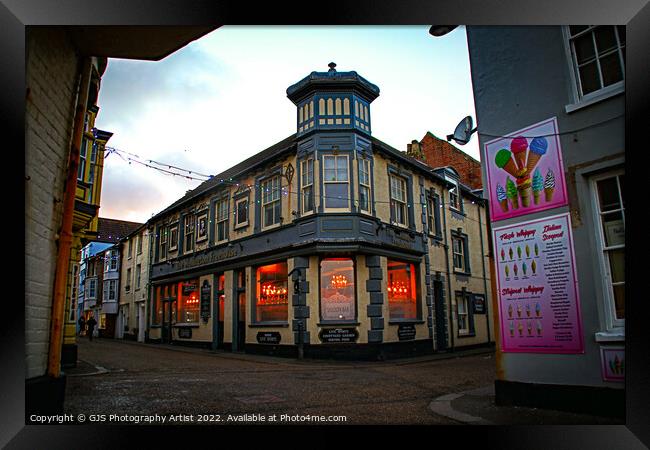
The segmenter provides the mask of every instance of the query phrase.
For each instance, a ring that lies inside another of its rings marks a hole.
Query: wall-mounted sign
[[[584,353],[584,348],[573,243],[570,217],[568,213],[493,229],[497,274],[497,286],[502,343],[502,351],[507,352],[544,353]]]
[[[556,118],[554,117],[509,134],[509,137],[499,138],[486,143],[484,147],[484,157],[486,162],[491,221],[497,221],[555,208],[568,204],[562,157]]]
[[[187,339],[191,339],[192,337],[192,328],[188,328],[184,327],[185,328],[178,328],[178,332],[179,338]]]
[[[195,291],[197,287],[195,283],[193,282],[187,282],[189,283],[184,283],[182,286],[182,291],[183,295],[186,295],[191,293]]]
[[[200,298],[200,311],[201,317],[204,322],[208,322],[210,316],[211,304],[210,306],[211,294],[211,287],[210,283],[205,279],[201,287]]]
[[[473,300],[474,310],[474,314],[485,314],[485,295],[481,294],[473,294],[474,302]]]
[[[603,380],[607,381],[624,382],[625,378],[625,348],[622,346],[607,346],[600,348],[601,358],[601,371]]]
[[[280,344],[281,340],[281,336],[279,332],[257,332],[257,342],[260,344],[271,344],[275,345]]]
[[[400,324],[398,327],[398,339],[401,341],[410,340],[414,340],[416,336],[416,329],[414,324]]]
[[[356,328],[332,328],[328,329],[322,329],[319,334],[320,342],[327,343],[351,343],[355,342],[358,338],[358,333]]]

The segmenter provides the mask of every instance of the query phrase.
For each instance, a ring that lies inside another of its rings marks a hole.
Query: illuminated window
[[[324,321],[348,321],[355,320],[356,316],[355,299],[355,284],[354,261],[348,258],[329,258],[321,261],[320,268],[320,301],[321,319]]]
[[[199,323],[199,316],[200,302],[198,285],[200,280],[195,279],[179,284],[180,293],[179,291],[178,304],[177,323]]]
[[[313,196],[313,159],[309,159],[301,162],[301,181],[302,203],[302,213],[313,212],[314,207]]]
[[[271,226],[280,223],[281,213],[281,180],[280,176],[276,176],[267,180],[262,183],[262,199],[263,221],[263,227]]]
[[[389,307],[389,320],[412,320],[418,318],[417,305],[417,291],[415,265],[411,263],[398,261],[388,259],[388,269],[387,292]]]
[[[216,224],[216,242],[221,242],[227,240],[228,218],[228,198],[224,198],[217,201],[216,206],[216,217],[217,215]]]
[[[370,204],[370,193],[371,189],[370,178],[370,161],[365,159],[359,159],[359,209],[364,212],[371,213]]]
[[[407,204],[406,181],[402,178],[391,175],[390,178],[390,187],[391,199],[390,204],[392,221],[397,224],[402,225],[407,225]]]
[[[323,157],[324,167],[323,172],[324,194],[325,208],[349,208],[348,156],[335,156],[331,155]]]
[[[185,251],[187,252],[193,250],[194,246],[195,221],[195,216],[192,214],[185,217]]]
[[[255,322],[287,322],[288,318],[288,275],[287,264],[283,262],[268,265],[257,268],[256,275],[256,287]]]

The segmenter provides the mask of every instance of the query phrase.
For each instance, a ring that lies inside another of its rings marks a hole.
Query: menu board
[[[570,218],[568,213],[493,229],[497,265],[497,286],[503,352],[550,353],[584,353],[584,348]]]
[[[554,117],[511,133],[508,137],[503,137],[485,143],[483,157],[486,162],[491,221],[497,221],[564,206],[568,203],[561,148],[558,133],[557,121]]]

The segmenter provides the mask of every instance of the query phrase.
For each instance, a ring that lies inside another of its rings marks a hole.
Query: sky
[[[329,62],[335,62],[337,71],[354,71],[379,87],[381,95],[370,105],[373,136],[399,150],[404,150],[413,139],[421,140],[428,131],[444,139],[466,115],[475,116],[465,28],[460,26],[444,37],[434,38],[428,32],[429,26],[223,26],[157,62],[110,59],[102,80],[98,103],[100,108],[95,127],[114,133],[107,145],[123,152],[108,154],[105,161],[100,216],[138,222],[144,222],[199,185],[199,181],[168,175],[129,161],[125,151],[145,161],[153,160],[203,174],[218,174],[296,132],[296,110],[285,89],[314,71],[327,72]],[[479,160],[478,140],[475,135],[468,144],[459,148]]]

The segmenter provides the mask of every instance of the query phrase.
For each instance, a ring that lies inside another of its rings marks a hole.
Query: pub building
[[[486,205],[479,192],[468,189],[452,167],[433,168],[372,137],[370,105],[379,95],[379,88],[354,72],[338,72],[332,62],[327,72],[314,72],[287,89],[287,96],[296,106],[297,133],[206,181],[148,221],[154,235],[151,274],[151,313],[147,341],[198,345],[230,351],[324,358],[376,359],[402,357],[493,344],[490,303]]]

